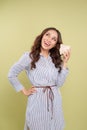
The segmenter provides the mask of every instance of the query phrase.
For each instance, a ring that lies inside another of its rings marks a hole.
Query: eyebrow
[[[57,39],[58,38],[54,36],[53,38]],[[47,35],[47,33],[50,34],[50,32],[46,32]]]
[[[57,40],[58,38],[54,36],[53,38]]]

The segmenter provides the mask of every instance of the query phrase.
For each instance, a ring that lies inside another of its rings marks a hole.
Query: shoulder
[[[23,57],[24,56],[28,58],[30,58],[30,53],[31,52],[27,51],[23,53]]]
[[[30,52],[27,51],[23,53],[23,55],[28,56],[29,56]]]
[[[31,60],[30,55],[29,57],[30,52],[27,51],[23,53],[19,60],[25,62],[30,62]]]

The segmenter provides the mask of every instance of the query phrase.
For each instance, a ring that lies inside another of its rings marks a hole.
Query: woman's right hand
[[[31,95],[36,92],[36,91],[35,87],[31,87],[33,88],[29,88],[28,90],[24,88],[21,90],[24,95],[27,96]]]

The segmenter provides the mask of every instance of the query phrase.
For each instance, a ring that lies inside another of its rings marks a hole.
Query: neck
[[[41,49],[41,54],[46,57],[48,57],[49,53],[49,51],[42,48]]]

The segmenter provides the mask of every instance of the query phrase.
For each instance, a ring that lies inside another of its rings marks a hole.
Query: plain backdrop
[[[48,27],[55,27],[60,30],[62,35],[63,43],[71,46],[72,51],[71,52],[71,57],[69,61],[68,66],[70,71],[65,83],[61,89],[62,98],[63,102],[63,106],[64,116],[66,124],[65,130],[87,130],[87,57],[86,59],[87,53],[87,0],[32,0],[0,0],[0,130],[23,130],[24,126],[27,97],[23,96],[21,92],[17,93],[12,87],[8,80],[8,72],[10,68],[20,57],[25,51],[30,51],[31,47],[36,36],[40,34],[42,30]],[[27,88],[32,87],[28,80],[25,73],[23,71],[19,76],[21,83]]]

